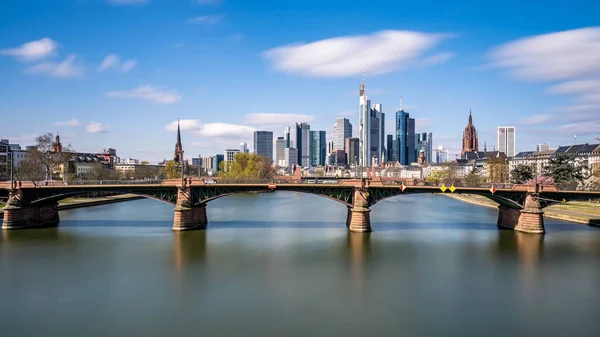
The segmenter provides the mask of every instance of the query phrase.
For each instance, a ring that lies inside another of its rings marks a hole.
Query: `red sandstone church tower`
[[[182,163],[183,159],[183,153],[181,139],[180,131],[179,120],[178,119],[177,137],[177,141],[175,146],[174,161],[178,163]]]
[[[478,137],[477,132],[472,122],[472,115],[470,110],[470,112],[468,124],[465,129],[463,135],[463,139],[461,157],[464,157],[465,152],[478,152]]]

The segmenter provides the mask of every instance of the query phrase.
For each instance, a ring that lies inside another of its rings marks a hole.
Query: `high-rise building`
[[[310,165],[310,125],[306,123],[294,123],[290,129],[290,148],[296,148],[298,153],[298,157],[297,164],[301,166],[305,167]]]
[[[289,126],[285,128],[284,132],[284,136],[285,144],[284,148],[286,148],[290,147],[290,128]]]
[[[326,131],[310,131],[310,166],[324,166],[326,162],[327,149],[326,140]]]
[[[334,143],[335,142],[331,141],[327,143],[327,155],[331,155],[329,154],[333,153],[334,149]]]
[[[290,148],[285,148],[284,157],[284,165],[282,166],[289,167],[290,167],[294,165],[298,165],[298,151],[296,148],[288,147]]]
[[[236,149],[225,149],[224,154],[224,161],[227,162],[232,162],[234,157],[237,153],[240,153],[240,150]]]
[[[544,151],[549,151],[550,149],[549,145],[545,143],[541,144],[539,144],[536,146],[536,150],[537,152]]]
[[[214,171],[220,171],[220,164],[225,160],[225,156],[222,154],[216,154],[213,158],[213,162],[214,168],[213,166]],[[236,149],[235,151],[237,151]]]
[[[192,166],[201,167],[202,167],[202,157],[199,156],[195,158],[192,158]]]
[[[417,157],[422,149],[424,153],[424,158],[428,164],[434,162],[433,154],[432,137],[432,133],[417,133],[416,153]]]
[[[254,131],[254,151],[257,155],[262,156],[268,158],[271,162],[273,159],[273,131]]]
[[[393,135],[389,134],[388,136],[387,134],[386,145],[386,156],[385,161],[391,161],[395,160],[394,152],[393,151],[394,147],[393,142],[394,144]]]
[[[345,142],[346,156],[347,161],[348,165],[357,165],[359,161],[358,154],[359,156],[359,139],[357,138],[346,138]]]
[[[462,149],[461,153],[461,157],[464,157],[464,152],[478,152],[478,135],[472,121],[472,115],[470,110],[468,124],[465,128],[463,135]]]
[[[283,162],[285,158],[285,155],[286,141],[285,137],[278,137],[276,141],[276,142],[275,163],[280,166],[284,166]]]
[[[504,153],[508,157],[512,157],[516,154],[515,149],[515,126],[498,126],[497,129],[497,150]]]
[[[440,164],[444,163],[448,161],[448,150],[443,147],[444,146],[439,146],[435,151],[435,162],[436,164]]]
[[[352,137],[352,125],[347,118],[337,118],[334,126],[333,127],[333,150],[340,150],[344,151],[344,143],[346,138]]]
[[[396,112],[396,119],[395,123],[396,129],[396,140],[398,149],[396,155],[399,162],[403,165],[409,165],[414,162],[416,162],[417,156],[415,150],[415,123],[414,119],[410,117],[409,113],[402,109]]]
[[[371,166],[373,163],[380,164],[385,155],[385,130],[384,126],[385,122],[385,117],[383,113],[381,104],[374,104],[371,109],[371,102],[365,94],[364,78],[360,85],[359,110],[359,163],[364,166]],[[375,160],[372,158],[378,158]]]
[[[243,153],[247,153],[248,151],[247,143],[245,142],[241,142],[240,145],[240,152]]]

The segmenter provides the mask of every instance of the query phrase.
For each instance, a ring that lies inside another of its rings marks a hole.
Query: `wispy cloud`
[[[444,53],[439,53],[432,56],[426,58],[422,60],[420,64],[426,66],[442,63],[454,57],[454,53],[446,52],[442,52]]]
[[[91,133],[107,133],[110,125],[97,122],[90,121],[86,126],[86,132]]]
[[[107,0],[109,3],[117,5],[137,5],[146,3],[150,1],[151,0]]]
[[[518,124],[528,125],[544,123],[549,121],[552,120],[553,116],[549,114],[537,114],[521,119]]]
[[[223,19],[223,15],[202,15],[204,16],[199,16],[194,18],[188,19],[188,23],[198,24],[213,25],[219,22]]]
[[[177,93],[173,91],[167,91],[158,89],[151,86],[144,86],[128,91],[113,91],[106,94],[107,97],[124,98],[132,98],[141,99],[149,101],[153,103],[162,104],[170,104],[178,102],[181,100],[181,96]]]
[[[290,125],[295,122],[310,122],[314,121],[314,117],[312,115],[298,114],[285,114],[263,113],[252,113],[245,116],[246,123],[253,125],[272,126],[286,126]]]
[[[28,42],[18,47],[0,50],[0,54],[14,56],[21,60],[28,61],[37,61],[53,55],[58,48],[59,44],[53,40],[49,38],[44,38],[39,40]]]
[[[516,77],[523,80],[554,82],[563,82],[549,87],[548,92],[552,94],[565,94],[574,95],[576,100],[580,102],[595,102],[598,97],[600,103],[600,56],[600,27],[591,27],[546,34],[520,39],[503,45],[493,49],[489,56],[492,60],[491,66],[506,68]]]
[[[380,74],[394,71],[410,61],[418,60],[425,52],[433,48],[450,35],[446,34],[431,34],[409,31],[402,31],[386,30],[369,35],[336,37],[309,43],[301,43],[283,46],[265,51],[263,55],[272,65],[275,70],[296,74],[319,77],[342,77],[360,74],[363,70],[370,74]],[[440,62],[451,57],[447,54],[440,54],[430,62],[435,61]]]
[[[61,78],[78,77],[83,74],[83,70],[82,66],[75,64],[76,54],[70,54],[64,61],[60,62],[53,62],[49,61],[40,63],[32,66],[26,69],[26,72],[32,74],[41,74],[53,77]]]
[[[201,129],[197,131],[197,135],[205,137],[237,137],[241,138],[246,137],[250,137],[256,129],[248,126],[224,123],[207,123],[202,125]]]
[[[178,121],[174,121],[166,125],[165,124],[165,129],[171,131],[176,131],[177,129],[178,123],[179,121],[180,129],[183,130],[199,130],[200,128],[200,121],[196,119],[183,119]]]
[[[107,70],[112,69],[118,70],[124,73],[129,71],[134,68],[137,64],[137,60],[133,59],[122,61],[119,55],[115,54],[108,54],[103,60],[100,64],[97,69],[98,72],[103,72]]]
[[[56,126],[79,126],[80,124],[80,122],[76,119],[74,118],[68,121],[58,122],[56,122],[53,124]]]

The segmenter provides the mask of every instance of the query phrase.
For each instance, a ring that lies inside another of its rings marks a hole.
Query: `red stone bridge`
[[[379,179],[313,179],[241,180],[189,179],[176,179],[153,183],[137,182],[99,182],[92,184],[59,184],[39,185],[32,182],[20,182],[12,189],[10,183],[0,183],[0,199],[6,199],[2,229],[38,228],[42,227],[57,226],[59,222],[58,201],[67,198],[94,192],[135,194],[169,203],[175,205],[174,212],[173,230],[184,230],[205,229],[208,223],[206,212],[207,202],[232,194],[273,190],[309,193],[331,199],[347,206],[346,224],[349,230],[355,232],[371,232],[370,207],[383,199],[403,195],[422,193],[452,193],[481,195],[499,203],[498,227],[507,228],[529,233],[544,234],[543,207],[551,203],[582,199],[600,198],[600,192],[586,191],[561,191],[551,186],[538,186],[537,191],[534,186],[514,186],[497,188],[491,185],[483,187],[427,186],[406,185],[396,181],[387,181]]]

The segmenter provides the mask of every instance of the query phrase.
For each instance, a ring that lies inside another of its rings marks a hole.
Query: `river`
[[[546,219],[547,235],[539,236],[496,229],[497,211],[437,195],[413,195],[384,200],[371,208],[372,234],[348,233],[345,227],[346,207],[328,199],[302,194],[278,192],[267,194],[230,196],[208,203],[209,228],[205,231],[172,233],[173,206],[149,199],[62,211],[60,227],[40,230],[2,231],[0,245],[0,330],[2,336],[129,336],[563,336],[598,336],[600,332],[600,229]]]

